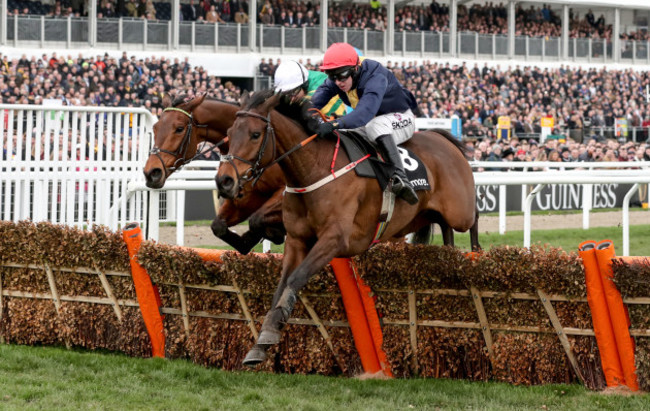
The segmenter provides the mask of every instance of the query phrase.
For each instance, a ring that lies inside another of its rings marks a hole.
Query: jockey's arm
[[[338,87],[332,82],[326,79],[316,90],[311,98],[311,103],[314,108],[321,109],[327,105],[333,96],[338,95]]]
[[[385,76],[381,75],[374,75],[366,84],[363,95],[352,112],[338,119],[339,128],[346,129],[352,129],[364,126],[376,116],[379,110],[387,88],[387,80]]]

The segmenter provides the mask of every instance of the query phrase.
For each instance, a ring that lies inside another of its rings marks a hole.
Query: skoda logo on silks
[[[411,125],[413,123],[412,122],[411,118],[402,118],[401,114],[399,113],[395,113],[394,116],[396,119],[396,121],[393,121],[392,124],[393,129],[400,129]]]

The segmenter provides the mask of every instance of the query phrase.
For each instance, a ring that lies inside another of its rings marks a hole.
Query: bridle
[[[266,123],[266,127],[261,145],[257,153],[255,161],[250,161],[241,157],[233,155],[221,155],[221,162],[229,164],[234,170],[238,180],[238,191],[241,195],[242,187],[251,180],[253,187],[260,178],[265,170],[281,161],[285,158],[311,141],[318,136],[315,134],[309,137],[276,158],[276,153],[277,147],[275,133],[274,129],[271,123],[271,111],[266,117],[250,111],[237,111],[235,117],[251,117],[259,119]],[[266,149],[269,144],[269,137],[272,141],[273,153],[274,160],[263,166],[261,165]],[[250,166],[245,172],[240,175],[237,169],[233,164],[233,160],[238,160]]]
[[[268,164],[264,166],[261,165],[269,140],[269,136],[272,141],[273,149],[273,157],[275,157],[276,149],[276,145],[275,132],[271,124],[271,112],[267,117],[248,111],[236,111],[236,117],[251,117],[259,119],[266,123],[266,127],[260,148],[259,149],[255,161],[251,161],[235,155],[221,155],[220,161],[231,166],[234,170],[238,180],[238,193],[241,193],[243,186],[251,180],[254,186],[267,168],[277,162],[277,160],[273,160]],[[250,167],[240,175],[238,169],[233,165],[233,160],[237,160],[249,165]]]
[[[174,107],[168,107],[163,110],[163,112],[174,111],[179,112],[187,116],[189,119],[187,130],[177,149],[173,152],[155,146],[150,150],[149,154],[154,155],[159,159],[165,172],[165,178],[182,167],[198,157],[228,141],[228,136],[214,146],[204,151],[197,152],[194,157],[187,159],[185,157],[190,144],[192,129],[192,127],[205,128],[207,137],[207,125],[198,124],[194,121],[193,114],[180,108]],[[171,167],[167,168],[160,154],[161,153],[169,154],[177,159]]]

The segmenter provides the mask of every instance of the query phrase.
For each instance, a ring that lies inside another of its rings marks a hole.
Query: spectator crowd
[[[602,128],[614,129],[616,119],[624,118],[629,128],[646,128],[642,137],[647,138],[647,128],[650,124],[650,106],[646,99],[646,87],[650,85],[650,77],[647,72],[637,72],[631,69],[581,68],[572,68],[562,65],[558,68],[523,67],[519,66],[503,68],[498,64],[492,67],[485,64],[482,68],[475,63],[470,67],[465,63],[458,65],[426,61],[418,65],[414,63],[387,64],[398,78],[414,93],[420,104],[420,109],[426,117],[447,118],[456,114],[462,121],[466,135],[478,137],[492,133],[501,115],[511,118],[515,134],[541,133],[541,118],[552,118],[555,127],[577,140],[590,136]]]
[[[279,25],[296,28],[320,25],[321,6],[319,1],[288,0],[263,0],[258,3],[257,15],[259,23],[267,25]],[[367,3],[333,2],[329,4],[327,23],[329,27],[342,27],[383,31],[387,28],[388,13],[385,6],[376,0]],[[213,23],[248,23],[249,5],[246,0],[187,0],[180,3],[180,20]],[[458,31],[486,34],[507,34],[507,3],[476,2],[470,5],[459,4],[457,16]],[[430,3],[399,5],[395,13],[395,26],[397,31],[449,31],[450,10],[447,4],[434,0]],[[517,36],[548,37],[557,37],[561,35],[562,23],[557,11],[546,4],[538,5],[517,3],[515,14],[515,32]],[[99,0],[97,7],[98,18],[132,17],[153,20],[171,20],[171,1],[135,0]],[[71,16],[76,17],[88,15],[87,0],[56,0],[53,5],[47,5],[38,0],[8,0],[8,15],[44,14],[48,16],[63,17]],[[592,10],[570,8],[569,37],[577,38],[612,39],[612,23],[607,23],[603,13],[596,17]],[[636,29],[620,35],[623,40],[650,40],[649,31]]]
[[[139,59],[124,52],[120,58],[113,57],[108,54],[87,57],[83,55],[76,57],[43,54],[41,58],[23,56],[19,59],[10,60],[0,54],[0,92],[2,103],[15,104],[42,104],[44,99],[61,99],[65,105],[90,106],[137,107],[143,106],[157,116],[162,113],[162,98],[164,93],[172,91],[181,91],[206,92],[209,96],[229,101],[237,101],[242,91],[230,82],[222,82],[221,78],[209,75],[202,67],[191,67],[187,58],[183,60],[176,58],[172,60],[155,56]]]
[[[610,161],[649,158],[650,148],[646,142],[650,126],[650,105],[646,100],[646,86],[650,86],[650,77],[647,72],[637,72],[630,69],[586,69],[561,66],[557,68],[484,66],[423,61],[386,64],[401,82],[416,95],[423,117],[446,118],[455,115],[461,118],[464,136],[476,160],[493,160]],[[91,106],[144,107],[157,115],[162,114],[162,96],[166,92],[191,93],[205,92],[212,97],[234,102],[240,98],[241,90],[231,82],[208,74],[203,67],[192,67],[187,59],[151,57],[139,59],[124,52],[119,58],[108,55],[65,57],[56,54],[11,59],[0,54],[0,95],[2,103],[17,104],[43,104],[43,99],[57,99],[68,105]],[[615,119],[626,118],[629,128],[638,128],[635,139],[643,143],[629,142],[631,133],[625,138],[613,134]],[[512,119],[512,139],[508,142],[498,138],[495,127],[501,115]],[[553,117],[555,128],[547,142],[538,143],[541,117]],[[258,70],[265,75],[272,76],[281,59],[262,59]],[[303,63],[310,69],[318,69],[317,63],[307,59]]]

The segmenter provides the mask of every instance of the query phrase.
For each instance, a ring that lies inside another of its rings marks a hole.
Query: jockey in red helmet
[[[413,95],[400,84],[391,71],[375,61],[366,59],[361,61],[354,47],[346,43],[334,43],[327,49],[320,69],[328,75],[328,79],[318,88],[312,97],[313,106],[320,109],[334,96],[338,95],[345,104],[354,108],[352,112],[335,120],[319,124],[318,133],[321,137],[330,134],[336,129],[353,129],[378,144],[387,159],[396,167],[392,179],[392,191],[410,204],[417,204],[418,197],[406,175],[397,145],[411,138],[415,130],[414,115],[412,111],[417,109],[417,104]]]

